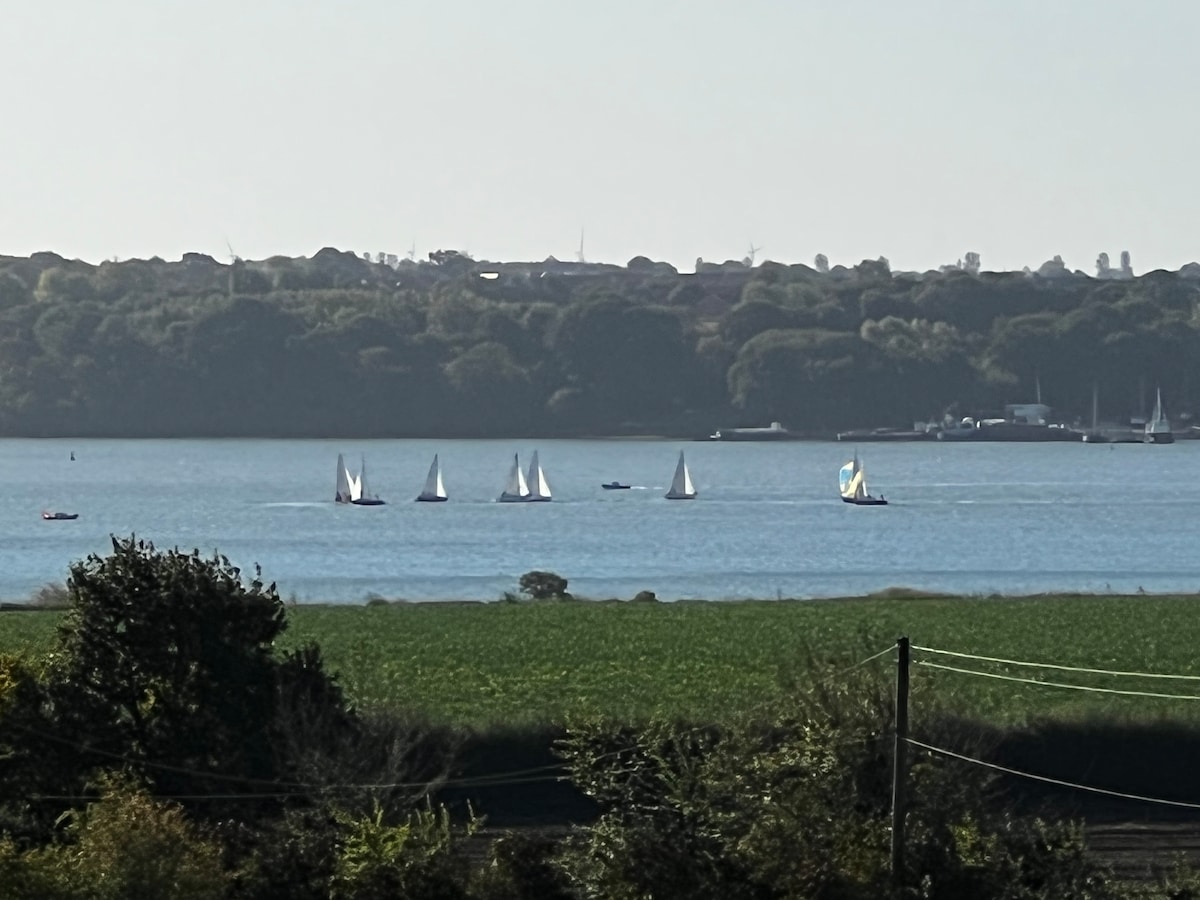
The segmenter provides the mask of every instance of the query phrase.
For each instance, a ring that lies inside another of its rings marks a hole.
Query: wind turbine
[[[581,226],[581,232],[580,237],[579,248],[576,255],[577,261],[582,264],[586,262],[584,251],[584,230]]]
[[[755,246],[751,241],[747,256],[743,259],[743,263],[748,269],[753,267],[756,255],[764,247],[760,246]]]

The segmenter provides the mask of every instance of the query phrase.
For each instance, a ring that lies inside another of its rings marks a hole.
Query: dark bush
[[[550,838],[538,835],[532,836],[513,833],[495,840],[490,849],[489,857],[472,881],[472,896],[484,900],[569,900],[576,895],[569,892],[565,877],[554,863],[559,844]]]
[[[552,572],[538,571],[531,571],[521,575],[519,583],[520,591],[535,600],[566,598],[570,596],[567,592],[568,580]]]

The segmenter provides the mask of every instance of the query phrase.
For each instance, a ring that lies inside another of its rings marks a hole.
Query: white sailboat
[[[526,480],[529,494],[525,499],[530,502],[547,501],[552,500],[552,493],[539,462],[538,452],[535,450],[532,457]]]
[[[351,477],[345,465],[343,455],[339,453],[337,460],[336,487],[335,492],[335,502],[340,503],[348,503],[352,502],[353,498],[351,486]]]
[[[523,502],[529,498],[530,492],[520,467],[518,455],[514,454],[513,464],[510,469],[506,486],[499,498],[499,502]]]
[[[1086,443],[1108,443],[1109,439],[1105,433],[1099,429],[1098,410],[1098,387],[1095,383],[1093,387],[1092,410],[1092,423],[1090,431],[1085,432],[1082,437],[1082,441]]]
[[[855,450],[854,458],[839,469],[839,491],[843,502],[866,506],[887,505],[887,501],[881,496],[877,498],[870,495],[867,489],[865,470]]]
[[[1143,441],[1147,443],[1160,444],[1169,444],[1174,442],[1174,438],[1170,423],[1167,419],[1163,410],[1161,395],[1161,388],[1156,391],[1156,402],[1152,418],[1145,424]]]
[[[690,476],[690,473],[686,464],[683,451],[680,451],[675,471],[670,488],[664,496],[668,499],[693,499],[698,495]]]
[[[423,489],[415,500],[425,502],[440,502],[448,500],[443,481],[437,453],[435,454]]]
[[[384,501],[374,494],[369,492],[366,477],[365,455],[361,460],[359,473],[357,478],[351,478],[351,503],[355,505],[368,506],[385,505]]]

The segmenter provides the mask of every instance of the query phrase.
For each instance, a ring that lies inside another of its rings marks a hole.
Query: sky
[[[612,0],[586,4],[573,0],[329,0],[0,0],[0,255],[46,251],[91,261],[205,252],[219,259],[310,256],[323,247],[424,257],[434,249],[455,249],[493,261],[574,259],[582,241],[587,260],[620,263],[641,254],[691,271],[696,260],[755,259],[809,263],[821,252],[835,265],[886,257],[895,270],[926,270],[978,251],[985,270],[1014,270],[1061,255],[1069,268],[1093,272],[1098,253],[1129,250],[1137,273],[1200,260],[1195,208],[1200,190],[1200,66],[1193,61],[1200,6],[1187,0],[824,0]]]

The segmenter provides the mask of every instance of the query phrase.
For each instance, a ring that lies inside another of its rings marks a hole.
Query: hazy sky
[[[587,259],[622,263],[640,253],[690,271],[695,260],[741,259],[753,242],[761,259],[809,263],[821,251],[835,264],[886,256],[896,269],[931,268],[977,250],[986,269],[1016,269],[1061,254],[1068,266],[1091,272],[1098,252],[1130,250],[1138,273],[1200,259],[1196,221],[1200,164],[1199,65],[1200,4],[1186,0],[824,0],[640,0],[490,0],[305,2],[300,0],[0,0],[0,192],[0,255],[48,250],[89,260],[205,253],[252,258],[311,255],[322,247],[400,254],[453,247],[492,260],[574,258],[583,228]]]

